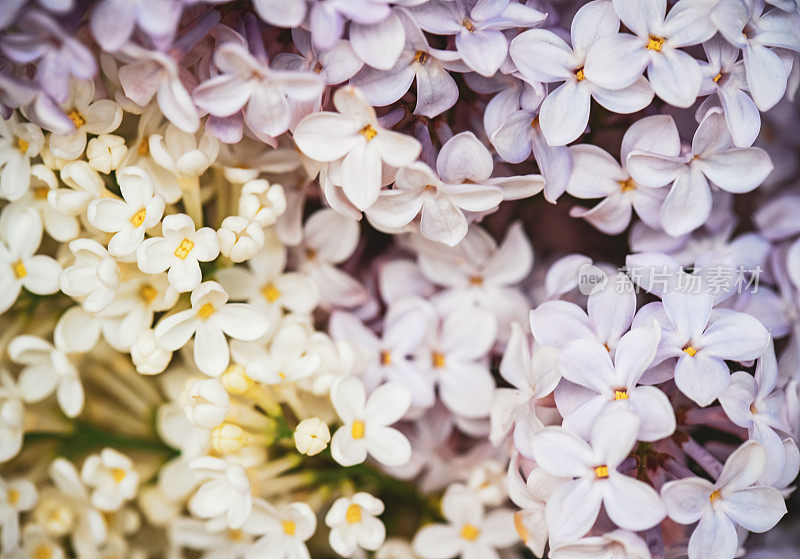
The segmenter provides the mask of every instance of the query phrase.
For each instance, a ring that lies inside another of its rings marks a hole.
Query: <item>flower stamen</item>
[[[143,223],[146,217],[146,208],[141,208],[132,216],[130,220],[133,226],[137,228]]]
[[[365,125],[359,132],[368,142],[375,138],[378,132],[369,124]]]
[[[351,504],[346,511],[345,516],[346,521],[350,524],[355,524],[360,523],[362,518],[361,507],[356,504]]]
[[[365,425],[363,421],[357,420],[352,423],[351,432],[352,438],[357,440],[364,438],[365,434]]]
[[[594,468],[595,475],[597,479],[608,479],[609,475],[608,465],[602,465]]]
[[[658,37],[651,35],[646,46],[646,50],[651,50],[657,52],[661,52],[664,44],[665,40],[664,38]]]
[[[188,239],[189,238],[184,238],[176,249],[174,253],[175,256],[181,259],[186,259],[194,246],[194,242]]]

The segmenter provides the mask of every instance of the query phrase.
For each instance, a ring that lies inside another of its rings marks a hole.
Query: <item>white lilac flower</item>
[[[362,210],[370,207],[378,197],[382,182],[382,162],[398,168],[414,162],[421,150],[421,145],[415,138],[383,128],[379,123],[373,108],[356,88],[343,87],[334,94],[334,105],[338,112],[320,112],[306,116],[294,129],[294,141],[302,152],[312,159],[322,162],[337,162],[340,182],[346,196],[356,207]]]
[[[487,357],[496,340],[497,324],[492,314],[485,310],[469,309],[454,312],[443,318],[436,328],[431,329],[415,353],[415,365],[423,374],[424,378],[438,387],[438,396],[449,410],[462,417],[474,419],[488,417],[491,407],[495,384],[490,371]]]
[[[105,198],[95,200],[87,207],[87,218],[92,225],[103,232],[114,233],[108,243],[108,252],[114,256],[120,257],[133,254],[143,242],[146,230],[160,223],[165,205],[163,197],[155,193],[151,179],[144,170],[138,167],[126,167],[116,173],[117,181],[123,199]]]
[[[747,79],[747,85],[758,108],[763,111],[769,110],[782,98],[786,90],[789,71],[780,54],[782,49],[788,49],[796,52],[800,51],[800,35],[798,28],[800,17],[796,12],[784,13],[775,9],[762,14],[765,5],[759,3],[739,2],[733,4],[727,9],[711,11],[710,17],[722,36],[741,51]]]
[[[157,50],[148,50],[133,42],[128,42],[121,51],[128,63],[120,66],[118,76],[124,95],[140,107],[147,107],[155,97],[159,110],[170,122],[181,130],[190,134],[197,131],[200,124],[199,115],[193,101],[181,79],[181,68],[173,57]]]
[[[70,242],[69,248],[75,258],[73,264],[62,271],[59,277],[59,284],[62,292],[82,301],[83,308],[90,313],[97,313],[107,308],[112,302],[120,282],[118,262],[108,252],[104,246],[94,240],[83,238],[79,238]]]
[[[537,430],[543,426],[536,414],[536,401],[551,394],[561,379],[561,373],[557,365],[555,348],[535,347],[531,353],[531,346],[520,325],[514,322],[511,330],[511,334],[499,367],[500,376],[513,387],[495,389],[490,415],[491,425],[490,440],[497,445],[512,429],[516,447],[521,449],[526,447],[526,441],[530,438],[531,430]]]
[[[0,537],[0,548],[5,553],[10,552],[16,548],[19,542],[20,534],[20,514],[32,509],[38,498],[38,493],[34,484],[29,480],[22,478],[4,480],[0,477],[0,529],[3,533]]]
[[[624,409],[635,413],[639,419],[638,439],[644,441],[656,441],[667,437],[675,431],[676,419],[669,399],[659,388],[652,386],[638,386],[637,383],[656,355],[661,335],[660,325],[655,322],[632,329],[621,338],[615,352],[613,363],[608,349],[595,340],[590,339],[576,340],[563,347],[558,354],[558,363],[563,376],[572,384],[562,383],[555,390],[556,403],[564,418],[563,427],[585,438],[589,437],[593,426],[601,415],[617,409]]]
[[[486,133],[499,156],[508,163],[521,163],[533,155],[541,174],[545,178],[544,197],[553,204],[565,190],[570,177],[572,162],[569,149],[565,146],[550,146],[544,137],[539,120],[538,110],[546,94],[542,86],[535,87],[526,82],[517,82],[495,96],[487,106],[483,122]]]
[[[277,328],[283,313],[293,313],[301,315],[309,315],[319,302],[319,289],[313,280],[305,274],[285,271],[286,261],[286,248],[278,243],[274,237],[267,237],[264,247],[247,261],[247,267],[234,267],[218,270],[216,278],[229,294],[232,300],[242,300],[264,312],[270,323],[270,330]]]
[[[453,137],[444,144],[437,159],[437,174],[424,163],[415,163],[403,168],[397,173],[394,189],[384,191],[366,213],[371,222],[381,227],[398,228],[409,223],[420,213],[420,231],[424,237],[453,246],[460,242],[467,234],[468,220],[464,212],[483,212],[496,208],[504,198],[502,188],[492,184],[489,178],[493,166],[490,153],[471,132],[463,132]],[[538,185],[533,186],[531,194],[538,192],[543,185],[541,180]]]
[[[50,193],[58,189],[58,180],[54,172],[42,164],[36,164],[31,167],[30,177],[31,181],[31,188],[17,200],[10,204],[3,210],[3,214],[19,211],[31,210],[39,217],[40,225],[49,236],[58,241],[65,242],[74,239],[78,234],[80,225],[77,217],[64,214],[56,209],[54,205],[50,200]]]
[[[770,485],[780,478],[786,462],[786,452],[781,432],[788,433],[791,429],[784,419],[783,406],[784,394],[780,391],[775,391],[778,380],[778,365],[771,341],[757,363],[755,376],[743,371],[733,373],[728,387],[719,397],[719,401],[726,413],[733,423],[748,430],[749,436],[763,446],[767,459],[763,472],[759,480],[763,485]]]
[[[243,467],[220,458],[209,456],[205,456],[193,459],[191,465],[192,470],[202,481],[197,491],[191,498],[188,503],[189,510],[198,517],[207,519],[224,518],[226,524],[233,529],[241,528],[245,523],[250,515],[253,503],[251,492],[251,484]]]
[[[661,495],[669,517],[680,524],[692,524],[699,521],[689,540],[688,559],[721,559],[735,556],[738,546],[737,525],[751,532],[765,532],[774,526],[787,511],[783,498],[776,489],[756,484],[765,466],[766,454],[762,446],[756,441],[748,441],[731,454],[715,484],[697,477],[668,482],[661,488]]]
[[[243,121],[258,138],[264,140],[278,136],[289,128],[292,118],[288,97],[298,101],[310,101],[320,96],[325,85],[313,72],[280,70],[272,69],[248,52],[247,47],[229,41],[218,47],[214,54],[214,63],[221,73],[200,84],[191,94],[199,107],[218,117],[230,117],[243,110]]]
[[[590,559],[602,556],[611,559],[651,559],[650,550],[646,542],[634,533],[626,530],[614,530],[599,536],[589,536],[571,543],[562,544],[551,549],[549,556],[553,559]]]
[[[407,438],[398,430],[389,426],[401,419],[409,409],[411,401],[410,392],[399,384],[391,383],[380,386],[367,397],[363,383],[355,377],[347,377],[336,381],[331,390],[331,400],[338,415],[343,424],[334,434],[331,441],[331,455],[342,466],[350,466],[364,462],[368,454],[382,464],[389,466],[401,466],[408,462],[411,456],[411,447]]]
[[[713,295],[709,293],[686,293],[672,290],[664,294],[661,303],[651,303],[641,308],[633,321],[633,327],[651,323],[654,318],[661,324],[662,334],[657,354],[653,362],[653,367],[668,359],[666,366],[672,372],[672,360],[677,358],[674,367],[674,380],[679,390],[701,406],[707,406],[723,393],[730,381],[730,372],[724,360],[747,361],[761,356],[769,342],[769,333],[758,320],[744,313],[719,310],[712,315]]]
[[[148,238],[137,248],[137,263],[140,270],[148,274],[158,274],[167,271],[170,284],[179,292],[193,291],[200,284],[202,277],[199,262],[213,261],[219,255],[219,243],[217,235],[213,229],[205,227],[196,230],[193,220],[186,214],[172,214],[165,217],[162,222],[162,236]]]
[[[63,549],[56,539],[50,536],[39,526],[35,524],[29,524],[24,529],[22,535],[21,550],[22,554],[18,555],[12,555],[12,557],[22,559],[25,557],[35,557],[37,553],[38,555],[52,559],[64,559],[66,556]]]
[[[374,388],[384,381],[398,383],[410,390],[412,406],[419,408],[430,408],[434,403],[435,397],[432,380],[412,360],[413,353],[418,349],[430,332],[435,313],[428,303],[419,299],[410,297],[395,301],[386,309],[380,336],[364,325],[358,317],[352,314],[339,311],[332,314],[329,325],[329,331],[335,339],[345,341],[353,346],[362,365],[362,379],[369,388]]]
[[[284,70],[302,71],[313,71],[327,85],[335,85],[346,81],[351,78],[363,67],[364,63],[354,51],[350,41],[339,40],[329,49],[317,49],[311,42],[311,34],[306,30],[300,27],[293,27],[292,32],[293,42],[299,53],[283,52],[276,55],[272,61],[273,67]]]
[[[603,197],[602,201],[590,209],[576,207],[571,209],[570,216],[586,219],[601,231],[610,235],[620,234],[630,223],[633,210],[649,227],[661,228],[660,210],[667,193],[662,189],[638,184],[631,176],[628,170],[628,156],[632,150],[641,150],[670,157],[680,153],[680,139],[676,125],[670,117],[663,115],[644,117],[636,122],[625,132],[620,150],[620,164],[602,148],[591,144],[578,144],[569,148],[572,157],[573,167],[566,189],[573,196],[584,199]]]
[[[292,502],[278,507],[256,502],[254,506],[253,513],[247,523],[246,532],[261,535],[247,551],[244,556],[245,559],[256,559],[267,555],[276,559],[304,559],[310,556],[305,542],[313,536],[317,526],[317,520],[313,510],[304,502]]]
[[[514,527],[525,545],[538,557],[543,556],[545,546],[548,539],[548,530],[545,518],[546,504],[555,490],[561,485],[569,481],[569,478],[562,478],[550,475],[538,466],[533,468],[526,479],[519,471],[519,458],[518,454],[513,454],[509,464],[507,475],[508,494],[512,502],[521,509],[514,514]]]
[[[329,208],[324,208],[317,211],[307,219],[303,228],[303,238],[300,250],[298,268],[312,279],[316,284],[322,301],[330,306],[334,305],[345,308],[358,306],[367,300],[367,293],[363,286],[353,277],[335,266],[350,258],[359,243],[360,231],[358,223]]]
[[[562,427],[548,427],[538,432],[531,441],[534,458],[539,466],[551,475],[575,479],[562,485],[551,495],[546,507],[546,519],[552,546],[576,539],[586,534],[593,525],[603,504],[610,519],[620,527],[634,531],[644,530],[658,524],[665,515],[664,507],[657,493],[647,484],[617,471],[618,467],[635,445],[640,422],[634,414],[619,410],[602,415],[595,423],[588,443],[575,434]]]
[[[551,31],[535,29],[526,31],[514,38],[509,49],[510,57],[524,77],[533,82],[552,83],[565,82],[550,92],[542,103],[539,113],[539,124],[546,140],[552,146],[564,145],[575,140],[584,132],[589,120],[590,101],[593,97],[599,104],[616,113],[631,113],[642,109],[652,101],[653,93],[647,80],[640,76],[632,84],[612,90],[597,85],[585,75],[584,66],[586,53],[594,42],[604,37],[616,35],[619,30],[619,19],[610,0],[596,0],[583,5],[575,15],[571,25],[571,47],[562,39]]]
[[[426,247],[418,251],[417,257],[420,270],[427,279],[445,289],[432,297],[432,301],[439,311],[445,315],[464,308],[479,307],[492,313],[499,322],[499,337],[504,340],[509,335],[511,322],[523,323],[528,319],[529,302],[515,286],[529,275],[533,264],[533,250],[520,223],[514,223],[508,229],[500,245],[483,229],[476,225],[471,226],[464,240],[454,250],[447,247]]]
[[[396,63],[389,70],[366,66],[349,82],[353,85],[357,86],[371,103],[377,106],[390,105],[402,97],[416,79],[416,104],[414,113],[432,118],[452,107],[458,99],[458,88],[455,81],[448,71],[449,66],[460,59],[457,52],[442,50],[430,47],[426,38],[418,26],[406,17],[401,17],[405,31],[405,45]]]
[[[90,203],[96,199],[100,198],[105,190],[105,184],[101,176],[84,161],[74,161],[66,164],[60,171],[61,180],[69,188],[55,188],[48,193],[48,201],[58,212],[70,216],[79,216],[85,213]]]
[[[85,459],[81,471],[81,478],[88,487],[92,488],[91,497],[91,502],[99,511],[118,511],[124,502],[135,497],[139,482],[139,477],[130,458],[111,448],[105,448],[98,454],[92,454]]]
[[[76,417],[81,411],[84,404],[84,391],[78,372],[66,353],[38,336],[22,335],[13,339],[9,345],[8,349],[11,360],[24,366],[19,378],[18,385],[19,392],[26,402],[38,402],[56,392],[57,400],[64,413],[69,417]]]
[[[572,341],[579,339],[588,339],[595,340],[613,354],[621,338],[631,325],[636,311],[636,296],[634,286],[627,274],[618,272],[609,278],[608,284],[603,288],[593,292],[587,297],[586,310],[572,302],[560,300],[546,301],[535,308],[530,314],[530,328],[536,343],[544,347],[552,347],[560,349]]]
[[[179,294],[170,284],[166,274],[143,274],[136,269],[124,271],[126,278],[115,291],[113,302],[100,314],[104,320],[102,331],[107,340],[114,345],[124,348],[131,347],[134,342],[152,326],[155,313],[172,309],[178,300]]]
[[[4,312],[15,303],[23,287],[32,293],[43,295],[58,292],[58,278],[62,268],[52,257],[36,254],[42,238],[42,232],[38,217],[31,209],[20,212],[4,212],[0,218],[0,311]]]
[[[87,134],[106,134],[113,131],[120,125],[122,118],[122,109],[115,101],[107,99],[94,100],[95,94],[94,81],[76,81],[72,83],[70,99],[63,107],[74,126],[75,130],[67,134],[59,134],[53,133],[49,138],[48,147],[53,156],[61,159],[70,160],[77,159],[85,149],[87,141]]]
[[[459,484],[452,484],[445,492],[441,503],[442,513],[449,524],[434,524],[423,527],[415,536],[412,544],[414,552],[423,559],[447,559],[452,557],[496,559],[500,557],[497,550],[511,546],[518,541],[518,536],[514,528],[513,512],[508,509],[496,509],[486,513],[480,499],[468,488]]]
[[[455,45],[461,58],[468,67],[479,74],[490,78],[500,67],[508,55],[508,40],[502,31],[516,27],[533,27],[543,22],[546,14],[526,5],[513,2],[494,1],[484,2],[450,2],[442,0],[432,0],[410,9],[412,16],[425,31],[439,35],[455,35]]]
[[[341,497],[334,502],[325,517],[325,524],[330,528],[329,541],[331,546],[335,552],[344,557],[353,557],[359,548],[374,551],[380,548],[385,539],[385,525],[376,517],[384,513],[384,503],[366,492],[359,492],[350,497]]]
[[[702,76],[699,64],[692,56],[679,48],[698,44],[711,38],[716,31],[707,14],[708,4],[691,0],[680,0],[666,14],[667,0],[613,0],[614,8],[620,19],[634,34],[621,33],[606,36],[594,43],[587,52],[584,71],[587,79],[604,88],[615,90],[631,85],[647,70],[647,75],[655,93],[666,102],[677,107],[688,107],[693,104],[700,90]]]
[[[690,152],[683,154],[676,152],[663,155],[640,149],[630,151],[627,159],[628,169],[634,181],[643,187],[656,188],[671,185],[660,211],[661,224],[665,231],[674,237],[690,232],[703,224],[710,216],[712,205],[711,183],[723,190],[733,193],[749,192],[759,186],[774,168],[769,155],[758,147],[736,148],[721,112],[717,109],[709,111],[695,132]]]
[[[0,196],[11,201],[17,200],[28,191],[31,178],[31,165],[30,160],[38,155],[44,144],[44,137],[40,128],[33,123],[20,123],[15,113],[8,119],[0,119],[0,167],[2,171],[0,175]]]
[[[155,328],[156,339],[161,346],[170,351],[175,351],[183,347],[193,336],[195,340],[193,351],[195,362],[200,371],[211,376],[220,376],[230,363],[230,351],[225,334],[236,340],[250,341],[257,339],[265,333],[268,327],[267,320],[262,313],[250,305],[239,303],[228,303],[228,294],[216,282],[205,282],[192,291],[191,298],[192,308],[162,318]]]
[[[308,377],[313,374],[319,369],[321,362],[321,357],[309,349],[309,332],[306,326],[297,322],[291,322],[287,320],[282,323],[280,327],[271,337],[268,350],[258,343],[233,342],[230,348],[235,362],[245,365],[246,375],[254,380],[270,385],[294,382]]]
[[[759,110],[750,95],[743,61],[738,60],[740,50],[721,37],[715,37],[703,44],[708,62],[702,65],[704,79],[701,93],[716,92],[719,103],[723,110],[727,126],[736,147],[750,147],[756,139],[761,129],[761,119]],[[714,101],[710,95],[703,103],[703,107],[710,106]]]

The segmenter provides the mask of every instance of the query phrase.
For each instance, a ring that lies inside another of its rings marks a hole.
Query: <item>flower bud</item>
[[[316,417],[303,420],[299,423],[295,429],[294,438],[297,450],[302,454],[313,456],[324,450],[331,439],[330,431],[326,423]]]
[[[102,134],[95,138],[89,140],[86,150],[86,154],[90,167],[101,173],[107,174],[117,169],[124,159],[127,154],[127,148],[124,140],[121,136],[110,134]]]

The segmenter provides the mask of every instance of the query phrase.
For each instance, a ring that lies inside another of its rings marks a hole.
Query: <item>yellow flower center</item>
[[[348,508],[345,514],[345,519],[349,524],[353,524],[360,523],[362,518],[362,514],[360,505],[355,504],[351,504]]]
[[[116,483],[120,483],[125,478],[127,474],[125,470],[121,468],[116,467],[111,469],[111,474]]]
[[[181,259],[186,259],[189,254],[194,246],[194,242],[188,239],[189,238],[184,238],[180,243],[174,252],[175,256]]]
[[[244,533],[242,530],[236,529],[232,529],[234,530],[229,530],[229,531],[228,535],[230,540],[234,542],[242,542],[244,539]]]
[[[722,74],[720,71],[713,79],[713,80],[715,83],[720,82],[718,81],[722,78]]]
[[[26,153],[29,147],[29,143],[20,137],[17,137],[17,146],[18,148],[23,154]]]
[[[581,67],[575,71],[575,75],[578,82],[582,82],[585,78],[584,69],[585,68]]]
[[[413,61],[422,65],[424,65],[428,60],[430,56],[428,52],[420,50],[416,50]]]
[[[434,368],[443,368],[445,365],[445,354],[438,352],[432,352],[432,364]]]
[[[71,121],[72,121],[76,128],[80,128],[82,126],[87,122],[81,113],[75,109],[73,109],[67,115]]]
[[[520,514],[521,511],[514,514],[514,525],[517,532],[521,540],[526,544],[530,538],[530,534],[523,522],[522,514]]]
[[[750,404],[749,409],[752,414],[754,414],[754,415],[759,413],[759,411],[754,402]]]
[[[198,316],[204,320],[208,318],[216,312],[216,310],[212,303],[204,303],[200,308],[197,313]]]
[[[139,290],[139,297],[147,304],[151,304],[156,298],[159,292],[152,285],[146,284],[141,286]]]
[[[133,226],[137,228],[144,222],[146,215],[146,208],[141,208],[132,216],[130,220]]]
[[[11,265],[12,269],[16,279],[24,279],[27,275],[27,271],[22,260],[18,260]]]
[[[19,492],[15,489],[9,489],[7,492],[7,502],[13,506],[15,506],[19,503],[20,496]]]
[[[375,138],[377,131],[369,124],[362,128],[359,132],[362,136],[364,136],[367,141],[368,142]]]
[[[475,286],[479,286],[483,284],[483,277],[479,275],[474,275],[469,278],[469,280],[471,285]]]
[[[39,186],[33,188],[33,192],[35,200],[46,200],[48,196],[50,189],[45,186]]]
[[[281,294],[280,290],[278,290],[274,284],[270,283],[261,288],[261,292],[263,296],[267,301],[272,303],[276,301],[280,298]]]
[[[317,251],[313,249],[310,248],[305,250],[306,259],[310,261],[316,259],[317,253]]]
[[[282,522],[282,527],[286,535],[293,536],[296,530],[296,525],[293,521],[287,520],[286,520]]]
[[[614,390],[614,399],[617,400],[626,400],[630,397],[629,396],[626,388],[618,388]]]
[[[646,49],[658,52],[661,52],[665,39],[660,37],[658,37],[651,35],[646,46]]]
[[[602,465],[594,468],[596,479],[606,479],[609,477],[609,473],[608,466]]]
[[[627,179],[619,182],[621,192],[623,193],[635,190],[636,186],[635,181],[631,178]]]
[[[473,33],[476,29],[476,28],[473,22],[468,18],[463,18],[462,23],[463,27],[467,29],[470,33]]]
[[[691,345],[691,344],[692,343],[688,344],[683,348],[682,349],[685,353],[691,357],[695,356],[698,350]]]
[[[468,541],[475,541],[479,537],[480,533],[479,529],[473,525],[469,524],[464,524],[460,532],[460,536],[464,539]]]
[[[722,496],[719,490],[715,490],[710,494],[709,499],[712,504],[721,499],[723,497]]]
[[[139,143],[137,147],[137,152],[139,156],[144,157],[149,154],[149,137],[144,137]]]
[[[351,434],[354,439],[360,439],[364,438],[365,434],[365,425],[363,421],[358,420],[353,422],[351,430]]]
[[[34,559],[51,559],[53,556],[53,552],[51,547],[47,543],[43,543],[38,545],[35,550],[33,556]]]
[[[392,364],[392,359],[391,352],[387,351],[382,351],[380,355],[380,361],[383,366],[387,366]]]
[[[539,126],[539,116],[537,115],[538,116],[534,117],[530,124],[531,129],[532,128],[535,128]]]

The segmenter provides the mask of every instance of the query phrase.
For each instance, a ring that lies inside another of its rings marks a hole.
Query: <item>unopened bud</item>
[[[302,454],[313,456],[319,453],[326,448],[331,439],[330,431],[326,423],[316,417],[303,420],[299,423],[295,429],[294,438],[297,450]]]

